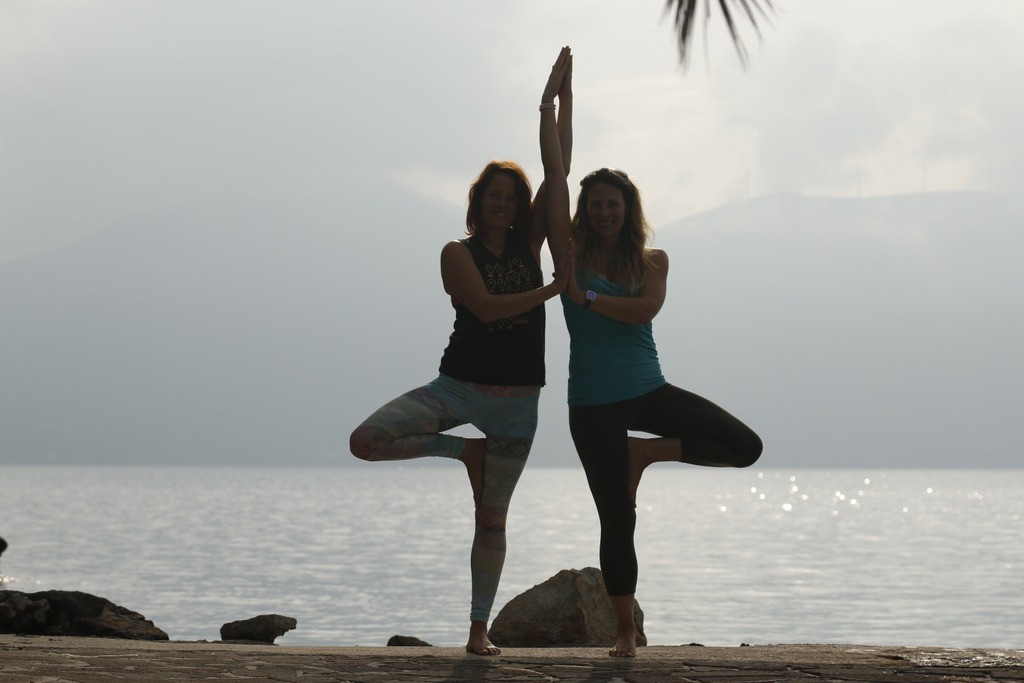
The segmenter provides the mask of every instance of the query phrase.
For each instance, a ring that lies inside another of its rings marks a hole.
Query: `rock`
[[[432,645],[414,636],[393,635],[389,640],[387,644],[389,646],[405,646],[428,647],[432,647]]]
[[[272,644],[277,637],[284,635],[287,631],[295,629],[297,625],[297,619],[275,614],[255,616],[245,620],[236,621],[224,624],[220,629],[221,639],[225,641],[252,641],[263,642]]]
[[[169,640],[168,635],[140,614],[112,603],[104,598],[81,592],[56,590],[27,594],[16,591],[0,590],[0,633],[11,633],[33,635],[91,636],[143,640]]]
[[[598,568],[590,567],[581,570],[563,570],[543,583],[532,588],[517,596],[502,608],[493,622],[488,635],[496,645],[511,647],[537,647],[609,645],[614,643],[616,634],[615,620],[608,599],[602,575]],[[634,600],[633,614],[637,630],[637,646],[644,646],[648,643],[643,630],[643,612]]]

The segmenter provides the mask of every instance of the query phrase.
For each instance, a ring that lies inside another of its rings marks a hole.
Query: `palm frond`
[[[741,9],[760,39],[760,30],[755,10],[766,22],[769,18],[764,8],[773,9],[772,0],[716,0],[718,4],[735,48],[742,64],[747,65],[747,52],[738,31],[735,17]],[[667,0],[666,14],[674,9],[674,22],[677,33],[680,61],[685,64],[693,41],[693,30],[696,16],[703,1],[704,9],[704,28],[705,36],[715,0]]]

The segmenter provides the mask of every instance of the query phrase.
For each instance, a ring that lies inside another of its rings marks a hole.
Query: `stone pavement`
[[[922,648],[843,645],[763,645],[747,647],[660,646],[642,648],[636,660],[614,660],[598,648],[508,648],[498,657],[484,658],[467,654],[459,648],[282,646],[209,642],[149,642],[94,638],[0,635],[0,683],[46,683],[124,680],[151,681],[231,679],[287,681],[339,681],[357,683],[457,683],[465,681],[496,683],[757,683],[773,681],[904,683],[944,682],[951,683],[1010,681],[1024,682],[1024,650]]]

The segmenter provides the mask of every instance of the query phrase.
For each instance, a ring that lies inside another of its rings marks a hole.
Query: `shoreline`
[[[0,634],[0,680],[16,683],[46,680],[62,681],[137,680],[195,680],[213,678],[235,678],[314,681],[453,683],[464,681],[510,681],[651,683],[675,679],[692,683],[780,681],[871,681],[875,683],[937,681],[1024,681],[1024,649],[791,644],[726,647],[680,646],[644,646],[636,659],[614,659],[606,656],[606,648],[504,648],[502,654],[491,658],[469,655],[461,648],[427,647],[297,646],[225,643],[218,641],[143,641],[114,639]]]

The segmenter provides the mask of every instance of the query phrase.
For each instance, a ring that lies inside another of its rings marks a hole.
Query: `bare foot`
[[[636,628],[633,613],[635,602],[635,595],[628,595],[624,596],[609,596],[609,601],[615,618],[617,635],[615,644],[608,653],[610,657],[631,658],[636,656]]]
[[[636,649],[635,636],[629,636],[619,635],[616,644],[608,651],[609,657],[630,658],[636,657]]]
[[[650,465],[656,462],[679,462],[681,458],[681,446],[678,438],[655,438],[651,439],[632,437],[628,437],[629,457],[629,491],[634,507],[636,507],[636,495],[640,481],[645,469]]]
[[[470,653],[482,656],[492,656],[501,654],[501,650],[490,641],[487,635],[486,628],[486,622],[474,620],[471,624],[469,639],[466,646],[466,651]]]
[[[472,490],[475,506],[479,508],[480,504],[484,477],[484,464],[486,452],[486,438],[467,438],[466,443],[460,456],[460,460],[465,464]]]
[[[628,437],[629,449],[629,489],[630,495],[634,508],[636,507],[636,496],[639,484],[643,473],[647,466],[652,462],[647,445],[648,440],[634,437]]]

